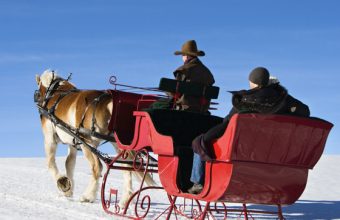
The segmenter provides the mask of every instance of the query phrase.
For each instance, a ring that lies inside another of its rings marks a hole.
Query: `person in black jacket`
[[[198,50],[197,45],[195,40],[189,40],[183,44],[181,51],[175,51],[174,55],[182,55],[182,59],[184,64],[177,68],[173,73],[176,80],[180,81],[197,83],[206,86],[212,86],[215,82],[213,75],[210,70],[206,67],[198,57],[205,56],[205,52],[201,50]],[[176,105],[176,109],[181,110],[195,112],[207,113],[210,105],[210,100],[207,100],[206,103],[201,103],[201,98],[184,94],[179,97],[175,97],[177,98],[175,105]],[[175,94],[168,93],[169,98],[163,98],[157,101],[151,105],[150,109],[170,109],[173,105],[173,99]]]
[[[203,188],[204,174],[205,161],[212,159],[211,146],[209,146],[212,141],[222,136],[223,135],[232,116],[237,113],[253,113],[276,114],[285,114],[297,116],[308,117],[310,114],[309,107],[300,101],[289,95],[287,90],[277,82],[270,82],[270,75],[267,69],[263,67],[256,67],[249,75],[250,90],[232,91],[232,102],[233,106],[228,115],[224,119],[222,123],[212,128],[205,133],[197,137],[193,140],[192,145],[194,152],[194,158],[191,177],[190,180],[195,184],[188,191],[189,193],[196,194],[200,193]]]

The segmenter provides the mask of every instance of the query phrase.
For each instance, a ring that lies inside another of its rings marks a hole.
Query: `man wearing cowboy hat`
[[[183,44],[181,51],[177,51],[173,54],[177,55],[181,55],[184,62],[184,65],[181,66],[174,71],[174,75],[177,80],[189,82],[199,83],[204,85],[209,86],[213,85],[215,81],[213,76],[209,69],[198,59],[198,56],[203,56],[205,55],[204,51],[198,50],[195,40],[189,40]],[[200,112],[203,108],[203,112],[207,112],[210,104],[209,100],[201,109],[201,101],[199,97],[195,97],[186,95],[182,95],[177,102],[182,110],[193,111]]]

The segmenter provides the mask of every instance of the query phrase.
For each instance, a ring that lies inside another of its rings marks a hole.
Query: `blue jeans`
[[[195,153],[194,154],[193,160],[193,164],[190,181],[194,183],[202,184],[203,186],[205,174],[205,161],[202,161],[200,155]]]

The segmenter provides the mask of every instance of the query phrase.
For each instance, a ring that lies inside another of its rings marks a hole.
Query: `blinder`
[[[37,103],[40,101],[41,101],[41,97],[40,92],[39,90],[35,90],[34,95],[34,102]]]

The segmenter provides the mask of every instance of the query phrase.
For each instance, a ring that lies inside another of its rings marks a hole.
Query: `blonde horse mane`
[[[42,85],[42,86],[47,87],[51,84],[53,80],[60,79],[64,79],[58,75],[57,71],[54,71],[50,69],[48,69],[46,70],[42,73],[40,77],[40,81]],[[73,86],[76,86],[73,83],[69,82],[67,82]],[[63,85],[63,81],[62,83],[59,85]]]
[[[48,87],[51,83],[52,81],[56,79],[61,78],[57,73],[57,72],[50,70],[52,69],[48,69],[46,70],[41,74],[40,79],[41,83],[44,87]]]

